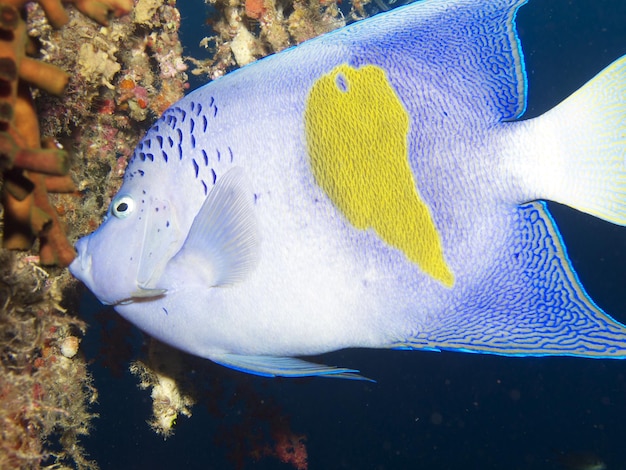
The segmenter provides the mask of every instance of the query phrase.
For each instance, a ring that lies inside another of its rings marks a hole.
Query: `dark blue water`
[[[491,469],[495,470],[558,469],[555,457],[559,451],[592,451],[605,461],[609,470],[626,469],[626,362],[564,358],[508,358],[470,354],[355,350],[324,355],[322,362],[357,368],[378,383],[368,383],[322,379],[283,380],[251,377],[198,361],[193,362],[197,384],[205,395],[190,419],[180,417],[175,435],[166,441],[152,433],[145,422],[150,416],[149,393],[136,389],[136,380],[125,373],[118,379],[96,353],[102,332],[96,318],[110,318],[101,312],[93,317],[87,349],[100,393],[95,429],[84,444],[103,469],[230,469],[248,450],[246,442],[253,436],[266,435],[272,420],[287,423],[293,432],[306,435],[310,469]],[[526,59],[529,82],[528,116],[538,115],[557,104],[612,61],[626,53],[626,2],[622,0],[532,0],[518,14],[518,28]],[[590,295],[604,310],[626,323],[626,230],[555,205],[551,206],[574,265]],[[178,2],[183,11],[183,38],[191,49],[208,31],[202,29],[204,4],[199,0]],[[244,459],[244,468],[272,469],[293,468],[268,457],[259,461]],[[95,304],[84,308],[91,316],[99,307]],[[124,344],[112,344],[114,350],[124,352]],[[118,335],[106,341],[120,341]]]

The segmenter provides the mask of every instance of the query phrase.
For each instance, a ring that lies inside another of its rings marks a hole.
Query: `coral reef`
[[[87,460],[78,441],[80,436],[87,434],[93,416],[88,407],[98,398],[83,360],[76,350],[87,325],[70,315],[60,306],[63,276],[54,278],[33,263],[32,257],[3,249],[0,253],[0,373],[0,469],[34,469],[44,465],[67,465],[72,463],[78,468],[97,468],[96,464]]]
[[[179,415],[191,417],[191,407],[196,402],[191,393],[182,389],[179,383],[184,379],[182,353],[152,339],[149,345],[148,362],[136,361],[131,364],[130,371],[140,379],[139,388],[144,389],[151,389],[151,396],[153,403],[153,418],[148,423],[156,433],[168,438],[173,432],[173,428]]]
[[[70,78],[64,97],[60,98],[41,93],[35,98],[44,135],[65,136],[71,147],[74,162],[71,171],[78,190],[78,198],[59,194],[54,197],[55,205],[63,216],[70,240],[91,232],[99,225],[111,199],[121,184],[127,158],[149,126],[170,105],[182,97],[187,81],[186,66],[181,57],[182,49],[178,37],[180,17],[174,1],[162,0],[138,0],[131,14],[104,26],[84,21],[82,15],[70,10],[67,28],[55,29],[49,24],[42,9],[34,3],[29,10],[29,33],[40,41],[42,59],[69,72]]]
[[[217,12],[216,17],[210,19],[210,23],[216,35],[204,39],[201,45],[210,50],[213,57],[204,60],[188,59],[196,66],[192,73],[196,75],[206,74],[211,79],[215,79],[236,67],[245,65],[257,59],[346,25],[346,20],[339,6],[341,0],[206,0]],[[366,13],[363,7],[369,0],[351,2],[350,20],[364,17]]]
[[[263,460],[277,460],[299,470],[306,470],[308,466],[308,453],[305,435],[294,432],[286,411],[278,401],[261,386],[258,378],[231,371],[204,359],[183,353],[153,339],[149,339],[145,360],[135,361],[131,366],[131,372],[140,379],[139,388],[150,390],[153,403],[153,417],[147,422],[156,433],[167,438],[173,434],[177,418],[182,415],[190,418],[192,405],[203,407],[209,412],[217,426],[213,439],[215,446],[223,451],[230,464],[229,468],[241,469],[248,468]]]
[[[22,8],[26,0],[3,0],[0,4],[0,112],[0,169],[3,173],[2,203],[4,210],[3,248],[26,249],[31,247],[35,238],[39,239],[40,263],[68,265],[75,255],[72,247],[65,237],[55,210],[48,202],[48,192],[70,192],[74,189],[71,179],[63,176],[68,172],[67,153],[48,139],[42,148],[38,122],[27,83],[59,96],[65,88],[68,79],[67,74],[55,66],[28,58],[26,53],[34,54],[35,49],[27,34]],[[126,13],[130,8],[129,0],[107,0],[103,1],[75,0],[76,7],[85,14],[103,23],[107,21],[108,12]],[[41,5],[53,27],[63,26],[69,20],[60,0],[40,0]]]
[[[178,37],[179,17],[173,0],[137,0],[138,13],[113,19],[131,8],[132,0],[74,0],[64,9],[58,0],[32,2],[0,0],[0,169],[4,182],[0,231],[11,248],[29,249],[35,236],[39,238],[39,256],[0,249],[0,468],[97,468],[97,464],[87,460],[78,440],[88,432],[93,415],[89,410],[96,397],[79,345],[87,325],[59,306],[78,294],[77,284],[65,269],[41,268],[38,264],[68,264],[74,256],[70,241],[96,228],[123,175],[126,159],[149,125],[164,109],[182,96],[186,80]],[[43,136],[60,136],[73,157],[70,169],[68,154],[49,138],[40,145],[40,128]],[[40,49],[27,49],[42,62],[24,56],[31,36],[37,39]],[[26,81],[40,86],[30,92]],[[68,239],[62,233],[60,220],[65,224]],[[65,86],[64,96],[55,98],[51,93],[60,93]],[[12,21],[22,29],[8,29]]]

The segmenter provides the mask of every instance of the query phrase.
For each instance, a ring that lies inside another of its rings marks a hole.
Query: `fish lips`
[[[76,258],[72,262],[69,267],[70,273],[76,278],[81,281],[89,287],[93,286],[93,281],[91,277],[92,257],[87,253],[88,243],[88,237],[83,237],[76,242],[75,247],[77,254]]]
[[[92,257],[88,250],[89,240],[89,235],[78,240],[75,245],[77,255],[68,268],[71,274],[77,279],[84,283],[96,296],[100,302],[106,305],[110,305],[116,303],[104,300],[101,296],[96,293],[97,287],[92,274]]]

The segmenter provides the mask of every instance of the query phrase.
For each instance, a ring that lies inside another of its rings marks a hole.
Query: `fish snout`
[[[92,260],[87,251],[88,245],[88,237],[83,237],[76,242],[75,247],[77,254],[76,258],[72,262],[69,267],[71,274],[78,279],[84,282],[88,277],[91,270]]]

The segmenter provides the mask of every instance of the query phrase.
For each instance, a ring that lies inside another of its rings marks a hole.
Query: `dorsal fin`
[[[526,76],[520,42],[515,29],[516,12],[527,0],[430,0],[413,3],[321,37],[320,44],[336,45],[337,38],[353,52],[352,66],[359,67],[368,64],[377,64],[385,69],[393,86],[405,104],[413,99],[419,108],[419,96],[414,96],[417,90],[423,89],[423,83],[437,84],[427,92],[434,94],[440,91],[455,98],[454,105],[443,110],[450,114],[463,113],[464,119],[475,117],[482,122],[496,122],[515,119],[524,112],[526,105]],[[419,111],[410,109],[412,115]]]

